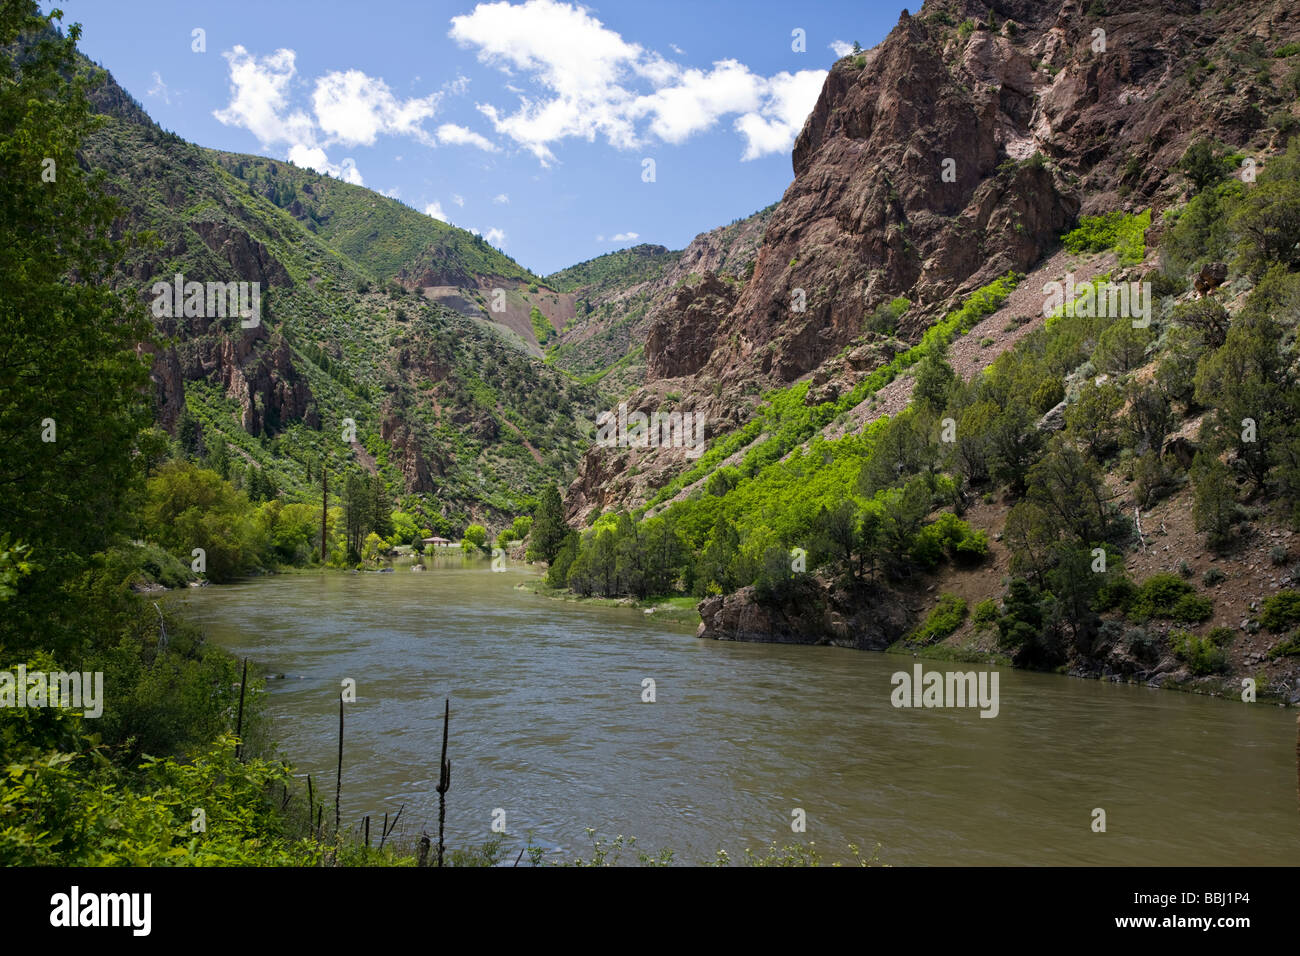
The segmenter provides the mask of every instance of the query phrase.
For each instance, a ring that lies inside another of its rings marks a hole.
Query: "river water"
[[[978,709],[893,707],[891,674],[913,670],[913,658],[830,648],[700,641],[687,629],[628,608],[584,606],[542,598],[515,587],[536,572],[519,566],[494,574],[486,564],[438,557],[425,573],[290,575],[184,592],[173,597],[216,643],[286,678],[268,680],[268,708],[283,755],[333,798],[340,682],[355,679],[358,701],[347,705],[342,809],[345,826],[405,807],[401,831],[436,833],[438,757],[444,696],[450,698],[452,783],[446,811],[449,845],[481,844],[502,810],[511,859],[527,838],[567,857],[592,854],[587,827],[602,837],[635,836],[642,851],[673,850],[677,862],[704,863],[724,848],[735,861],[746,847],[812,841],[827,860],[848,859],[847,844],[880,848],[880,860],[892,864],[1294,864],[1300,861],[1295,710],[999,668],[999,715],[981,719]],[[644,679],[654,680],[655,702],[642,701]],[[1097,807],[1105,811],[1105,833],[1092,830]],[[806,833],[791,832],[798,809],[806,820]],[[925,669],[975,669],[931,660]]]

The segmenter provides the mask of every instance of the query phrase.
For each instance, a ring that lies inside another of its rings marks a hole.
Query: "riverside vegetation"
[[[1274,635],[1269,660],[1300,656],[1300,600],[1295,572],[1237,628],[1214,622],[1213,579],[1165,572],[1136,578],[1125,569],[1147,541],[1118,503],[1117,477],[1144,508],[1182,494],[1208,550],[1232,556],[1263,519],[1300,529],[1300,395],[1295,372],[1300,303],[1300,141],[1282,135],[1255,182],[1236,178],[1244,156],[1208,139],[1190,144],[1179,167],[1188,195],[1158,219],[1159,242],[1149,247],[1150,209],[1083,216],[1059,237],[1071,252],[1116,255],[1114,277],[1150,281],[1157,303],[1150,328],[1065,306],[968,381],[953,370],[951,346],[1005,303],[1025,276],[1014,271],[976,288],[913,336],[919,306],[898,295],[865,316],[858,345],[881,346],[888,357],[833,400],[815,401],[809,380],[768,391],[749,416],[634,506],[608,509],[573,528],[560,489],[573,480],[609,370],[628,366],[631,318],[618,316],[597,360],[564,338],[530,296],[596,294],[646,282],[673,259],[664,250],[575,266],[546,284],[484,242],[360,190],[271,160],[202,151],[155,127],[135,103],[76,52],[77,27],[61,35],[30,1],[0,5],[0,158],[7,190],[0,211],[0,319],[9,356],[0,383],[0,478],[6,490],[0,538],[0,650],[32,670],[101,670],[113,691],[96,723],[55,708],[0,712],[0,864],[413,864],[413,845],[372,846],[312,823],[307,800],[267,738],[259,681],[140,591],[288,567],[376,568],[388,553],[441,535],[472,553],[523,541],[528,559],[545,562],[547,585],[583,596],[679,600],[751,593],[771,606],[803,599],[809,583],[866,596],[986,565],[996,535],[1010,561],[997,593],[975,603],[945,591],[904,640],[929,649],[967,623],[1019,666],[1048,669],[1101,661],[1140,674],[1171,654],[1197,679],[1224,675],[1243,632]],[[140,303],[141,280],[181,272],[225,276],[235,266],[215,257],[237,220],[256,223],[267,316],[253,364],[237,366],[232,329],[153,327]],[[412,292],[425,286],[468,286],[480,275],[508,284],[523,336],[551,359],[538,362],[480,322]],[[828,438],[866,400],[905,375],[914,383],[907,407]],[[811,849],[771,847],[750,863],[817,863]],[[452,851],[452,863],[500,863],[500,842]],[[994,499],[1009,505],[993,535],[967,519]],[[1165,453],[1170,436],[1195,426],[1185,462]],[[627,843],[594,843],[593,863],[614,862]],[[1225,266],[1216,288],[1192,288],[1216,264]],[[340,444],[337,427],[353,416],[357,440]],[[195,806],[222,826],[193,829]],[[583,316],[618,311],[584,298]],[[1283,569],[1295,558],[1283,545],[1273,563]]]

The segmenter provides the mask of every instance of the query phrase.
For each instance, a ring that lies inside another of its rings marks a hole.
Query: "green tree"
[[[527,551],[527,557],[529,561],[541,560],[549,563],[553,560],[565,541],[570,530],[565,519],[563,505],[558,489],[553,485],[548,484],[543,490],[533,517],[530,545]]]
[[[1179,168],[1187,175],[1193,186],[1195,192],[1199,193],[1223,180],[1231,167],[1229,161],[1215,152],[1211,142],[1204,140],[1198,140],[1187,149],[1179,163]]]
[[[149,424],[148,354],[135,346],[152,340],[153,330],[132,289],[115,292],[114,269],[126,248],[120,232],[121,207],[105,192],[101,173],[78,159],[83,138],[102,121],[93,116],[87,94],[98,73],[80,66],[74,56],[80,29],[74,25],[59,36],[54,17],[41,16],[34,2],[11,0],[0,6],[0,166],[5,184],[0,209],[0,342],[4,342],[0,389],[0,535],[8,533],[30,545],[32,562],[43,570],[23,579],[0,624],[0,644],[12,649],[31,645],[37,636],[48,646],[73,637],[81,625],[68,617],[76,610],[58,590],[85,567],[86,558],[127,529],[130,503],[142,490],[142,462],[132,455],[137,438]]]
[[[464,531],[461,542],[462,549],[466,554],[487,549],[487,529],[481,524],[470,524]]]
[[[1207,540],[1212,548],[1221,549],[1231,541],[1232,528],[1239,518],[1240,511],[1230,474],[1226,466],[1213,454],[1201,450],[1195,457],[1191,471],[1191,476],[1194,488],[1193,515],[1196,530],[1207,533]]]

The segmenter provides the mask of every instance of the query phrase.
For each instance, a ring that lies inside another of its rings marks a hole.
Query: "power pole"
[[[327,557],[327,514],[328,488],[327,467],[323,458],[321,471],[323,495],[322,506],[321,533],[322,531],[321,554],[321,559],[322,565],[326,563]]]

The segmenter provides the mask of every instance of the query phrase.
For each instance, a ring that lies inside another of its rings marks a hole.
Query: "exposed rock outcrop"
[[[729,595],[705,598],[699,605],[701,620],[696,636],[721,640],[830,645],[869,650],[883,650],[908,628],[908,620],[900,604],[872,586],[864,584],[850,593],[812,577],[805,577],[794,582],[780,600],[761,600],[754,586],[748,586]]]

